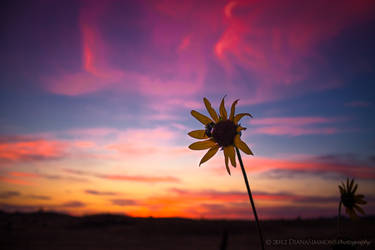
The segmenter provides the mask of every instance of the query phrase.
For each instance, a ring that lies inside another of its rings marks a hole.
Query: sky
[[[35,0],[31,1],[8,1],[1,10],[0,69],[0,209],[7,211],[33,211],[41,209],[80,215],[99,213],[115,213],[136,216],[241,219],[253,219],[240,167],[231,168],[232,176],[227,175],[222,150],[199,168],[199,162],[205,151],[191,151],[187,146],[196,141],[187,135],[190,130],[203,129],[203,125],[189,114],[192,109],[207,115],[202,97],[208,97],[216,111],[224,95],[227,108],[238,98],[237,112],[250,112],[254,118],[244,117],[240,124],[246,128],[241,137],[252,149],[254,156],[242,155],[260,219],[332,217],[336,215],[339,198],[338,183],[352,177],[359,185],[358,192],[365,195],[368,204],[363,207],[367,214],[375,214],[375,84],[375,32],[375,1],[350,1],[259,1],[255,0],[215,1],[68,1]]]

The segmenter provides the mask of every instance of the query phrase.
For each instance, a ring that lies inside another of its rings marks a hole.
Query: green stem
[[[259,221],[256,210],[253,198],[251,192],[247,176],[242,160],[239,150],[237,147],[235,147],[239,162],[241,166],[241,168],[245,182],[247,190],[252,208],[255,219],[258,232],[261,243],[261,249],[264,250],[264,242],[262,233]]]
[[[338,217],[337,224],[337,228],[338,238],[340,235],[340,230],[341,214],[341,210],[342,204],[341,200],[340,200],[338,208]]]

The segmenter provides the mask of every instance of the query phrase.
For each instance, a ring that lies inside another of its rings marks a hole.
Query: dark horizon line
[[[99,216],[113,216],[131,219],[145,219],[158,220],[156,219],[164,220],[173,219],[177,220],[208,221],[249,221],[249,219],[252,221],[254,220],[250,218],[246,218],[241,219],[241,218],[236,219],[230,218],[207,218],[203,217],[199,218],[183,217],[156,217],[152,216],[144,217],[136,217],[124,214],[116,213],[99,213],[80,215],[74,215],[67,213],[59,211],[47,210],[25,211],[17,211],[11,212],[0,209],[0,214],[15,215],[19,214],[26,215],[45,214],[43,215],[51,214],[64,216],[68,216],[74,218],[85,218]],[[262,222],[267,221],[295,221],[302,220],[306,221],[323,220],[336,220],[338,216],[333,216],[329,217],[325,216],[304,218],[300,216],[293,218],[282,218],[262,219]],[[364,216],[359,217],[359,219],[375,219],[375,214],[369,214]],[[350,220],[350,218],[342,217],[342,219],[346,220]]]

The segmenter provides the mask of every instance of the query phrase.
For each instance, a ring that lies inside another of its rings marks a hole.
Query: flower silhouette
[[[189,136],[198,139],[204,139],[206,140],[193,143],[189,146],[190,149],[195,150],[202,150],[209,149],[200,161],[199,165],[207,161],[215,155],[221,147],[224,153],[226,169],[230,175],[230,170],[228,165],[229,159],[232,166],[236,168],[235,146],[246,154],[253,155],[252,152],[245,142],[240,139],[241,131],[246,129],[239,124],[240,119],[246,116],[252,117],[252,115],[248,113],[240,113],[235,116],[235,106],[239,100],[234,101],[231,107],[230,113],[228,117],[224,102],[224,96],[219,107],[220,114],[218,115],[207,98],[203,98],[203,100],[207,110],[211,117],[210,118],[194,110],[190,111],[192,115],[205,126],[205,130],[195,130],[188,133]]]
[[[212,107],[210,102],[204,97],[203,100],[207,110],[211,117],[210,118],[192,109],[191,114],[206,127],[204,130],[195,130],[188,133],[191,137],[198,139],[203,139],[204,141],[195,142],[189,146],[190,149],[195,150],[202,150],[209,149],[201,160],[199,165],[207,161],[215,155],[220,148],[224,151],[226,169],[230,175],[230,170],[228,165],[228,161],[231,161],[232,166],[236,167],[236,157],[235,152],[237,153],[238,161],[239,162],[244,179],[248,194],[250,203],[256,223],[262,250],[264,250],[264,241],[263,236],[251,191],[246,172],[239,149],[245,153],[253,156],[253,154],[249,147],[240,139],[241,131],[246,129],[238,123],[242,117],[247,116],[252,117],[252,115],[248,113],[240,113],[235,116],[235,107],[239,100],[234,101],[231,107],[229,118],[225,108],[224,101],[225,95],[221,102],[219,110],[220,114],[219,116]]]
[[[356,219],[358,216],[356,212],[356,211],[364,215],[365,214],[364,210],[358,205],[363,205],[367,203],[364,199],[364,195],[360,194],[356,194],[357,188],[358,188],[358,184],[354,184],[354,180],[353,178],[350,182],[348,177],[347,177],[346,186],[343,182],[342,184],[338,186],[340,191],[341,197],[341,201],[340,201],[344,206],[346,208],[346,212],[349,216],[352,219]]]

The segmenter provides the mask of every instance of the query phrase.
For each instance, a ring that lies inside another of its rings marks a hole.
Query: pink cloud
[[[25,136],[21,135],[15,136],[0,136],[0,162],[6,164],[14,164],[22,162],[70,159],[88,159],[86,158],[94,159],[117,160],[122,157],[140,157],[150,155],[180,154],[188,153],[187,147],[175,145],[179,138],[186,136],[178,131],[187,128],[178,123],[174,123],[169,126],[144,129],[134,128],[122,129],[99,127],[100,128],[75,129]],[[63,136],[64,140],[55,139]]]
[[[95,143],[91,141],[77,141],[73,143],[76,145],[74,146],[85,149],[86,148],[91,148],[95,146]]]
[[[158,127],[151,129],[128,129],[122,132],[118,133],[117,138],[112,141],[106,148],[110,150],[115,151],[120,155],[125,155],[128,157],[138,157],[147,156],[153,154],[165,155],[168,154],[181,154],[188,153],[187,147],[175,146],[173,144],[181,135],[177,133],[176,129],[171,129],[164,127]]]
[[[117,181],[130,181],[135,182],[154,183],[158,183],[163,182],[170,183],[168,182],[175,183],[180,182],[180,179],[177,178],[172,176],[151,176],[137,175],[115,174],[111,174],[111,175],[92,172],[84,171],[69,169],[63,169],[66,173],[83,176],[90,176],[103,179]]]
[[[343,130],[332,126],[332,123],[338,122],[346,119],[341,118],[337,118],[315,117],[274,117],[270,118],[258,118],[250,120],[250,124],[256,126],[251,128],[251,132],[260,134],[277,135],[285,135],[296,136],[314,134],[332,134],[340,132],[343,132]],[[329,124],[329,126],[326,125]]]
[[[375,173],[370,163],[358,161],[354,161],[342,162],[338,160],[332,161],[321,161],[321,160],[312,158],[298,161],[294,160],[276,159],[260,157],[255,157],[253,158],[244,160],[246,166],[252,166],[247,169],[250,172],[265,172],[275,170],[281,170],[295,172],[300,172],[309,174],[324,174],[333,173],[344,176],[349,176],[358,178],[369,179],[375,178]]]
[[[243,160],[246,169],[249,173],[260,174],[268,178],[294,178],[302,175],[306,177],[317,176],[331,178],[344,178],[348,177],[367,180],[375,178],[374,163],[373,158],[362,158],[358,156],[334,155],[323,156],[303,155],[288,155],[287,158],[274,158],[258,156],[254,157],[244,157]],[[226,175],[224,160],[216,158],[211,161],[208,169],[213,172],[219,175]]]
[[[11,162],[27,161],[38,160],[49,160],[58,159],[64,157],[66,153],[67,144],[64,142],[53,140],[35,139],[37,140],[17,141],[0,142],[0,161]]]
[[[98,77],[87,72],[80,72],[76,73],[65,73],[55,76],[51,76],[43,77],[44,84],[46,89],[52,93],[64,95],[74,96],[86,94],[95,92],[101,90],[110,85],[117,83],[118,79],[122,80],[120,77],[116,78],[116,77],[107,78],[103,77]]]
[[[168,12],[166,6],[149,4],[141,10],[150,17],[133,20],[128,20],[121,16],[119,22],[134,22],[136,26],[142,27],[147,21],[147,33],[150,37],[145,41],[138,41],[146,44],[144,48],[139,54],[123,59],[128,64],[132,60],[137,69],[125,66],[114,62],[113,58],[117,56],[119,52],[114,50],[118,47],[113,46],[113,42],[102,34],[107,31],[103,28],[108,24],[105,17],[111,16],[117,7],[109,2],[92,2],[84,4],[80,11],[79,23],[82,41],[82,68],[77,72],[66,72],[62,70],[56,75],[44,77],[45,88],[50,92],[65,95],[79,95],[91,93],[103,90],[113,90],[125,92],[139,93],[148,96],[188,96],[194,94],[202,88],[205,75],[204,57],[197,51],[188,49],[190,46],[200,44],[194,41],[189,34],[169,32],[169,23],[153,11],[149,12],[146,8],[156,8],[160,11]],[[134,48],[128,48],[120,53],[129,54],[134,54]],[[173,60],[166,54],[172,45],[174,56]],[[161,57],[155,58],[155,51]],[[145,74],[145,68],[149,69]]]
[[[109,63],[106,54],[108,49],[105,41],[103,40],[97,25],[97,17],[106,12],[107,8],[107,4],[102,3],[100,6],[96,4],[86,4],[81,10],[79,22],[82,41],[82,69],[76,72],[66,72],[60,69],[58,74],[51,76],[44,76],[42,79],[47,90],[53,93],[73,96],[91,93],[108,88],[109,87],[116,86],[119,82],[124,80],[125,72],[121,70],[113,68]]]
[[[24,172],[10,172],[8,173],[10,176],[19,177],[36,178],[39,178],[40,176],[39,174]]]
[[[67,136],[65,135],[80,137],[84,136],[88,137],[93,135],[102,136],[106,135],[109,133],[117,133],[117,130],[105,129],[95,129],[91,130],[86,130],[83,132],[79,130],[64,131],[27,135],[4,136],[0,136],[0,163],[9,164],[14,164],[24,162],[48,161],[65,159],[69,157],[81,157],[89,155],[92,159],[94,156],[103,157],[103,155],[95,154],[88,150],[95,149],[93,150],[101,148],[92,140],[82,140],[79,138],[75,139],[75,138],[68,140],[67,139],[61,140],[56,138],[59,136]]]
[[[272,135],[283,135],[298,136],[302,135],[321,134],[334,134],[340,132],[340,130],[336,128],[302,128],[298,127],[278,126],[266,126],[268,127],[263,127],[252,129],[253,134],[254,133]]]
[[[125,139],[134,142],[145,141],[159,143],[163,143],[167,142],[171,140],[176,137],[176,132],[165,127],[156,127],[158,128],[144,129],[128,129],[123,132],[120,136],[121,139]]]
[[[12,178],[7,177],[3,176],[0,176],[0,181],[3,182],[10,184],[22,185],[29,186],[33,186],[37,185],[36,183],[24,180]]]
[[[302,93],[340,86],[341,78],[329,73],[329,78],[308,83],[304,80],[314,78],[318,70],[316,65],[327,66],[324,57],[318,51],[321,44],[335,37],[347,28],[371,18],[374,5],[372,1],[361,1],[355,4],[350,1],[314,1],[304,5],[297,1],[275,2],[271,4],[260,1],[241,0],[235,1],[211,1],[207,3],[191,0],[189,1],[173,1],[139,2],[136,7],[137,15],[119,15],[117,10],[121,8],[128,9],[127,4],[110,1],[87,1],[81,6],[78,21],[78,26],[80,30],[81,44],[77,44],[81,49],[81,68],[70,70],[58,68],[50,75],[42,77],[45,89],[53,93],[73,96],[108,91],[128,95],[141,95],[143,104],[154,110],[160,111],[159,117],[166,117],[168,109],[192,107],[196,101],[195,96],[207,93],[218,94],[219,91],[234,92],[242,98],[242,104],[251,104],[280,99]],[[250,80],[243,84],[244,77]]]
[[[237,67],[247,70],[254,79],[250,86],[231,86],[240,90],[246,88],[251,89],[252,96],[243,101],[249,104],[280,99],[278,98],[305,92],[337,87],[340,83],[340,77],[336,75],[322,81],[316,81],[312,84],[304,84],[303,80],[313,77],[317,69],[310,64],[315,61],[315,65],[324,65],[326,62],[318,50],[319,44],[333,38],[346,28],[354,24],[358,24],[372,17],[372,12],[375,6],[373,1],[362,1],[355,4],[351,1],[314,1],[307,4],[302,4],[298,1],[276,1],[268,2],[260,1],[241,0],[228,2],[223,11],[227,25],[221,36],[215,45],[213,50],[217,57],[230,75],[234,76],[238,75]]]
[[[119,175],[100,175],[101,178],[106,179],[118,181],[127,181],[144,182],[148,183],[167,182],[177,182],[181,181],[177,178],[168,176],[163,177],[145,176],[139,176]]]
[[[117,151],[118,152],[122,154],[131,155],[139,155],[137,156],[144,155],[153,154],[159,152],[160,152],[160,148],[156,146],[151,146],[143,145],[145,146],[138,145],[140,146],[135,145],[132,143],[121,143],[117,144],[113,144],[109,146],[108,145],[108,149]]]
[[[169,127],[162,127],[138,129],[139,128],[130,128],[122,130],[118,129],[108,128],[76,129],[67,131],[62,133],[79,138],[81,140],[74,140],[72,145],[82,150],[91,149],[101,151],[96,154],[99,158],[101,152],[103,157],[110,157],[114,155],[107,153],[115,152],[119,155],[134,156],[138,157],[152,154],[177,153],[184,153],[188,151],[186,147],[175,146],[170,145],[182,135],[175,128],[181,129],[185,128],[180,124],[174,123]],[[96,155],[92,152],[87,154],[94,156]],[[85,140],[90,137],[90,142]]]
[[[338,120],[337,118],[315,117],[273,117],[271,118],[259,118],[251,120],[251,124],[258,125],[273,125],[280,124],[290,126],[300,126],[314,124],[330,123],[334,122]]]
[[[189,154],[189,151],[187,147],[175,146],[155,145],[139,143],[118,143],[107,146],[107,149],[116,151],[118,154],[118,156],[135,157],[144,157],[152,155],[174,155]]]

